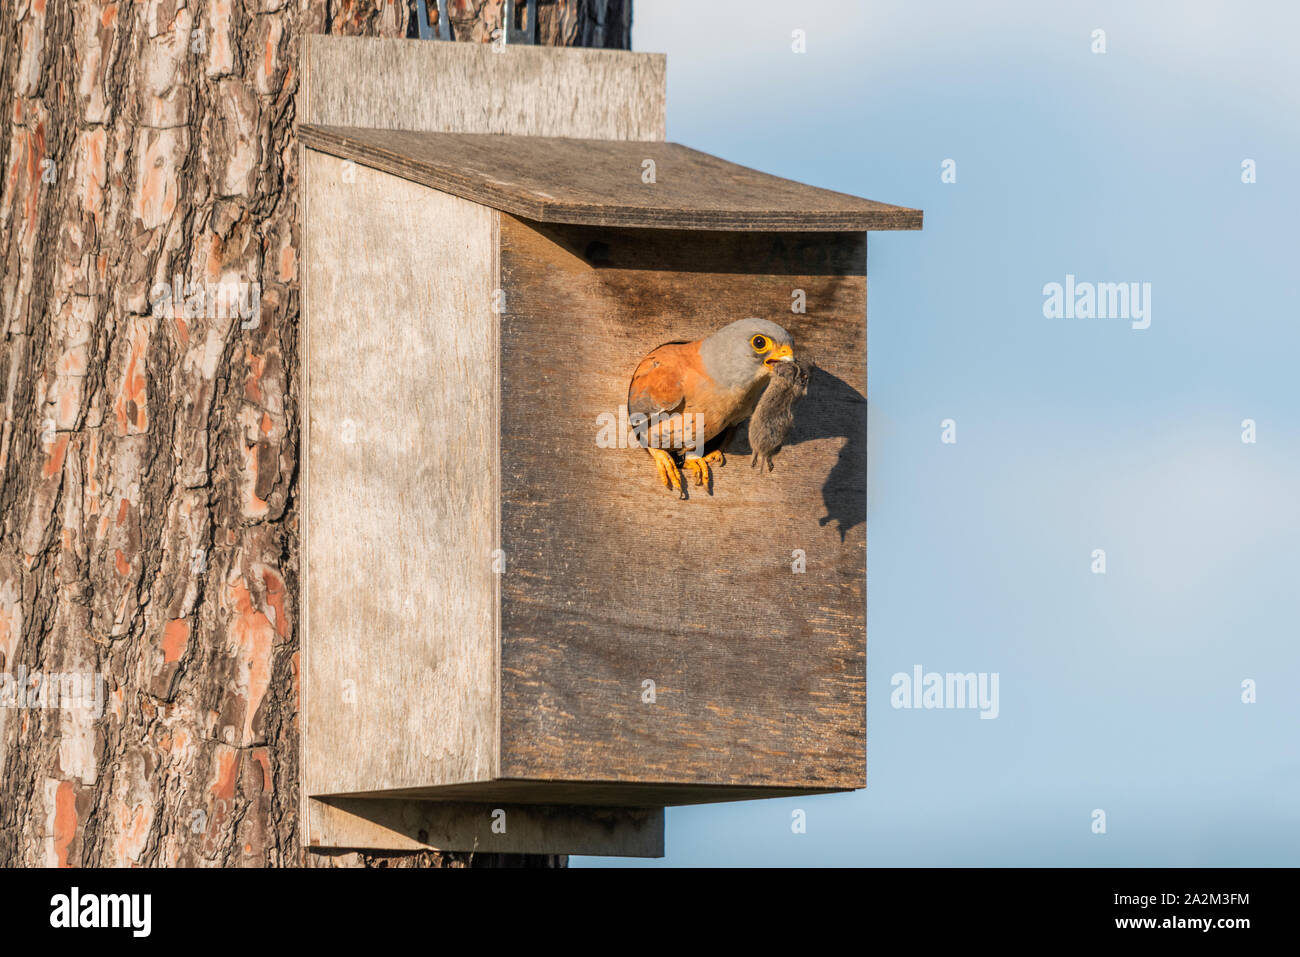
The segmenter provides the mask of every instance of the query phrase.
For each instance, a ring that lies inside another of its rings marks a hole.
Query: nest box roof
[[[759,172],[677,144],[664,142],[573,139],[526,136],[412,132],[301,124],[298,130],[304,145],[524,218],[547,223],[677,229],[757,231],[848,231],[921,229],[922,211],[872,201]],[[645,160],[655,161],[655,183],[642,182]]]

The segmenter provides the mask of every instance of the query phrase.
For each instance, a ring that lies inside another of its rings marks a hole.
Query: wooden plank
[[[662,808],[578,807],[531,805],[505,805],[390,799],[343,799],[308,800],[311,847],[364,850],[427,850],[528,854],[575,854],[603,856],[663,857],[664,850],[664,813]]]
[[[663,807],[841,793],[849,788],[807,788],[755,787],[696,784],[644,784],[632,782],[554,781],[531,779],[499,779],[489,782],[333,796],[327,800],[397,798],[423,800],[533,804],[593,807]]]
[[[663,140],[665,133],[665,57],[661,54],[516,45],[502,49],[476,44],[343,36],[305,35],[300,110],[302,123],[425,131],[561,136],[626,140]]]
[[[339,159],[306,151],[309,248],[304,321],[307,496],[304,501],[305,548],[302,563],[310,625],[303,708],[303,770],[305,795],[491,779],[497,773],[497,577],[491,565],[497,538],[497,325],[493,312],[496,213],[487,208],[362,167],[345,171]]]
[[[396,529],[398,540],[353,538],[337,523],[317,523],[316,486],[347,481],[331,446],[317,446],[311,391],[304,380],[302,490],[302,667],[302,832],[304,844],[390,849],[411,848],[413,836],[337,808],[322,819],[321,804],[308,794],[352,788],[486,778],[495,772],[497,662],[486,672],[484,635],[495,650],[497,623],[480,609],[448,615],[478,620],[464,628],[445,620],[447,635],[459,635],[465,670],[438,675],[456,688],[417,688],[415,669],[435,654],[385,617],[367,623],[365,609],[340,612],[353,599],[390,610],[396,596],[389,557],[370,563],[370,553],[420,538],[420,506],[414,527]],[[579,49],[511,47],[500,53],[472,44],[304,35],[298,115],[309,124],[395,129],[607,139],[662,140],[664,136],[664,56]],[[346,203],[337,161],[302,149],[304,276],[300,341],[304,379],[318,382],[316,354],[325,375],[333,363],[312,346],[313,332],[351,307],[358,354],[368,349],[373,360],[351,388],[391,404],[389,416],[419,413],[424,382],[438,367],[425,368],[420,382],[409,383],[409,358],[397,354],[430,328],[418,302],[403,299],[408,286],[450,281],[455,288],[483,276],[493,291],[499,286],[494,240],[490,265],[482,264],[481,223],[456,200],[411,196],[412,205],[380,223],[371,207],[373,196],[365,188],[373,175],[359,169]],[[460,587],[481,598],[485,521],[459,518],[444,533],[455,538],[460,520],[469,534],[443,555],[428,555],[440,538],[414,542],[410,562],[396,571],[418,607]],[[474,475],[497,498],[497,439],[482,434],[447,456],[430,454],[403,486],[412,493],[415,475],[430,485],[449,475],[453,490]],[[501,850],[619,854],[663,854],[663,814],[655,810],[657,824],[628,836],[624,823],[604,845],[581,840],[501,846]],[[386,694],[376,709],[362,716],[343,712],[338,685],[353,667],[366,672],[351,679]],[[375,270],[370,278],[334,274],[360,246]],[[311,554],[339,550],[324,581],[313,575]],[[368,531],[385,534],[400,512],[392,511]],[[466,246],[445,264],[448,243],[457,242],[468,229]],[[464,567],[470,573],[447,590],[445,578]],[[485,321],[477,301],[461,322]],[[432,576],[412,565],[427,554]],[[442,842],[448,850],[465,842],[450,834]],[[483,411],[481,400],[470,400],[468,415]],[[375,190],[392,199],[403,187]],[[460,478],[450,474],[456,463],[465,465]],[[440,757],[422,766],[431,747]],[[371,330],[360,328],[363,317],[375,320]],[[404,377],[411,387],[394,396]],[[332,196],[316,196],[312,182]]]
[[[435,133],[303,125],[298,132],[305,145],[525,218],[545,223],[735,231],[847,231],[920,229],[922,211],[871,201],[762,173],[680,145],[550,137]],[[647,162],[654,162],[654,183],[642,181]]]
[[[560,780],[632,785],[677,784],[805,789],[863,787],[865,779],[866,234],[710,233],[532,225],[502,214],[501,271],[506,307],[501,319],[501,534],[506,560],[501,609],[501,778]],[[774,473],[754,471],[742,450],[716,471],[712,496],[693,486],[683,502],[658,484],[649,456],[639,448],[602,448],[597,444],[598,416],[617,413],[638,360],[663,342],[696,339],[747,315],[781,323],[818,366]],[[793,291],[806,294],[807,314],[791,313]],[[646,680],[655,682],[656,702],[642,701]],[[792,570],[796,549],[806,556],[806,572]]]
[[[462,686],[441,690],[448,719],[440,721],[427,687],[412,692],[413,665],[427,660],[431,652],[416,645],[410,667],[399,658],[407,634],[391,654],[376,648],[393,637],[386,618],[369,627],[363,614],[340,614],[336,606],[353,593],[378,588],[370,600],[382,606],[394,600],[392,584],[368,560],[371,551],[388,547],[382,539],[348,539],[335,524],[316,522],[315,485],[346,482],[327,447],[318,447],[308,383],[304,381],[301,562],[302,834],[306,844],[321,818],[310,793],[358,787],[375,762],[376,774],[365,785],[396,784],[427,769],[420,781],[482,778],[492,773],[496,729],[483,726],[485,686],[495,704],[496,675],[461,674]],[[665,61],[662,55],[596,50],[514,47],[498,52],[478,45],[314,35],[304,37],[297,114],[307,123],[421,131],[563,136],[600,139],[663,140],[665,129]],[[356,350],[373,356],[363,374],[373,377],[380,401],[394,388],[389,371],[410,370],[398,353],[426,327],[426,315],[413,316],[407,300],[369,326],[356,320],[404,292],[406,283],[444,282],[444,272],[481,268],[481,226],[471,227],[465,257],[443,256],[467,218],[454,213],[443,221],[436,209],[457,209],[461,203],[413,196],[410,210],[396,212],[381,231],[363,187],[369,176],[361,170],[345,203],[336,159],[317,157],[301,148],[304,276],[300,345],[305,379],[313,376],[312,330],[340,315],[337,306],[355,306]],[[393,666],[395,683],[381,697],[369,696],[352,707],[378,706],[373,714],[319,718],[342,707],[338,686],[349,667],[367,668],[357,683],[383,686],[383,670]],[[341,288],[331,275],[359,244],[369,257],[390,256],[389,267],[375,269],[373,282]],[[411,598],[418,604],[439,600],[429,588],[456,571],[455,553],[438,557],[440,571],[422,579],[416,567],[399,568],[402,583],[422,582]],[[483,437],[464,475],[495,476],[495,438]],[[370,828],[367,847],[395,849],[410,846],[400,834]],[[339,548],[335,571],[317,581],[309,556]],[[482,554],[468,556],[469,580],[457,584],[481,595]],[[391,397],[393,417],[420,405],[420,389]],[[330,177],[328,202],[314,199],[312,169]],[[430,456],[422,474],[430,483],[439,479],[427,470],[451,467],[447,457]],[[486,526],[478,520],[464,546],[478,550]],[[498,286],[495,255],[482,273],[493,290]],[[444,757],[427,768],[419,766],[431,745]],[[359,243],[348,243],[354,210],[356,204]],[[353,561],[354,578],[343,581],[343,566]],[[386,738],[377,728],[386,720],[393,722]],[[363,393],[370,380],[354,384]],[[400,532],[418,538],[415,527]],[[328,599],[319,608],[312,595]],[[463,747],[459,757],[445,748]]]

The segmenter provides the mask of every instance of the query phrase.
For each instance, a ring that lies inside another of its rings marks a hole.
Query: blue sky
[[[1297,395],[1300,302],[1295,225],[1300,216],[1300,6],[1286,3],[821,2],[636,0],[634,48],[668,53],[668,138],[780,176],[926,211],[923,233],[872,233],[869,243],[868,790],[848,795],[668,809],[666,858],[651,865],[1300,865],[1300,400]],[[889,679],[919,664],[929,671],[999,673],[1000,717],[989,721],[968,710],[894,710]],[[1081,281],[1151,283],[1151,328],[1136,330],[1122,320],[1044,318],[1043,287],[1069,274]],[[941,443],[941,420],[956,420],[957,443]],[[794,808],[807,812],[807,833],[790,832]],[[1106,574],[1091,573],[1093,549],[1106,550]],[[1241,162],[1256,161],[1257,183],[1241,183]],[[940,182],[943,160],[956,160],[956,183]],[[1257,703],[1242,703],[1242,680],[1256,681]],[[805,30],[807,53],[792,53],[792,30]],[[1256,421],[1257,442],[1242,443],[1242,420]],[[1106,811],[1106,834],[1091,831],[1095,808]],[[1092,53],[1094,29],[1105,30],[1106,53]]]

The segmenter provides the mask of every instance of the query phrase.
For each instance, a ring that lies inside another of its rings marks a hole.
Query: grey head
[[[745,318],[728,324],[704,340],[700,346],[700,355],[705,371],[714,382],[726,389],[747,390],[759,381],[768,377],[775,365],[793,361],[793,338],[785,329],[773,322],[759,318]]]

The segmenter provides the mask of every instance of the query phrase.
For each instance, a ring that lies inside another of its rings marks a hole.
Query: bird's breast
[[[763,389],[764,379],[747,387],[737,388],[722,388],[707,380],[701,380],[697,389],[686,395],[686,413],[702,415],[706,441],[713,438],[731,426],[741,422],[751,414]]]

